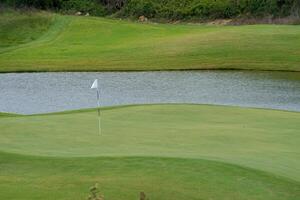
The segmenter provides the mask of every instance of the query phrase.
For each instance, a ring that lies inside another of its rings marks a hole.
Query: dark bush
[[[179,0],[129,0],[122,10],[121,13],[126,16],[133,16],[144,15],[148,17],[164,18],[173,19],[198,18],[229,18],[238,15],[239,11],[237,6],[233,0],[187,0],[183,1]]]
[[[203,19],[230,18],[241,16],[263,17],[267,16],[282,17],[293,15],[299,16],[300,0],[183,0],[128,0],[124,7],[121,9],[120,14],[124,16],[132,16],[137,17],[141,15],[144,15],[149,18],[163,18],[175,20],[180,19],[184,19],[199,18]]]
[[[138,17],[143,15],[149,18],[156,18],[176,20],[181,19],[209,19],[242,17],[282,17],[291,16],[300,18],[300,0],[0,0],[1,3],[15,7],[34,7],[40,9],[48,9],[70,13],[75,11],[88,12],[93,15],[101,16],[108,13],[111,14],[116,13],[120,16],[127,17]]]
[[[16,8],[27,7],[32,7],[42,9],[51,9],[56,8],[54,9],[59,9],[60,5],[62,0],[0,0],[0,2],[5,4]]]
[[[103,6],[95,1],[93,0],[64,0],[66,1],[62,1],[60,5],[61,6],[61,10],[67,13],[71,13],[71,14],[79,11],[83,13],[88,13],[95,16],[103,16],[107,13],[106,12]]]
[[[73,13],[77,11],[80,11],[85,13],[89,13],[96,16],[102,16],[106,14],[106,12],[104,6],[97,0],[0,0],[1,3],[10,6],[17,8],[30,7],[40,9],[45,9],[49,10],[62,11],[68,13]]]
[[[150,0],[132,0],[125,6],[124,10],[124,14],[128,16],[139,16],[143,15],[149,17],[155,17],[157,8],[155,8],[155,4]]]

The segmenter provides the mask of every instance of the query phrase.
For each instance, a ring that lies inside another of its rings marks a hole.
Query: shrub
[[[300,4],[300,0],[183,0],[129,0],[122,9],[120,14],[124,16],[132,16],[137,17],[143,15],[149,18],[163,18],[175,20],[177,19],[204,18],[214,19],[219,18],[230,18],[240,16],[240,15],[245,16],[262,17],[267,16],[282,17],[292,15],[299,16]]]
[[[74,13],[78,11],[85,13],[88,13],[95,16],[103,16],[107,13],[106,12],[103,6],[95,1],[93,0],[66,0],[61,2],[61,10],[67,13]]]
[[[32,7],[42,9],[46,9],[59,8],[60,6],[60,2],[63,0],[0,0],[0,2],[10,6],[18,8],[21,7]]]
[[[150,0],[132,0],[125,6],[124,13],[125,15],[130,16],[139,16],[143,15],[149,17],[155,17],[157,8],[155,6],[154,2]]]
[[[126,16],[137,16],[144,15],[150,18],[153,17],[159,18],[178,19],[193,18],[197,17],[206,18],[227,18],[238,15],[238,11],[236,6],[233,0],[187,0],[183,1],[179,0],[129,0],[121,12]]]
[[[46,9],[58,11],[62,11],[66,13],[72,13],[72,14],[77,11],[80,11],[86,13],[88,12],[92,15],[98,16],[102,16],[106,14],[106,12],[104,6],[97,0],[0,0],[0,3],[17,8],[27,7],[31,7],[41,9]]]
[[[149,18],[159,18],[175,20],[182,19],[188,19],[195,18],[199,19],[233,18],[238,16],[255,17],[282,17],[291,16],[300,18],[300,0],[0,0],[0,2],[15,7],[34,7],[40,9],[50,9],[58,11],[61,10],[67,13],[70,13],[80,11],[85,13],[88,12],[93,15],[102,16],[109,13],[112,14],[116,11],[119,16],[130,17],[138,17],[143,15]]]

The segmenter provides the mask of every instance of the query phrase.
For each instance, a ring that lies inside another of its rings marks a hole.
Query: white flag
[[[97,89],[98,87],[98,79],[96,79],[93,83],[91,87],[91,89]]]

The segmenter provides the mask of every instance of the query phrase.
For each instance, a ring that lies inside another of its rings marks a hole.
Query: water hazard
[[[96,107],[96,91],[89,89],[95,78],[99,79],[101,98],[101,106],[108,106],[134,104],[175,103],[193,103],[206,104],[229,105],[248,107],[280,109],[294,111],[300,111],[300,73],[296,72],[264,72],[242,71],[179,71],[177,72],[101,72],[97,73],[93,72],[89,73],[84,72],[72,73],[16,73],[0,74],[0,112],[5,112],[25,114],[35,114]]]

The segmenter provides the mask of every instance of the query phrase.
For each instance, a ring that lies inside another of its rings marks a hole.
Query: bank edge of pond
[[[214,104],[207,104],[187,103],[160,103],[156,104],[130,104],[126,105],[108,106],[99,107],[100,111],[114,110],[119,109],[124,109],[132,107],[141,107],[162,106],[196,106],[209,107],[214,108],[212,107],[237,109],[246,111],[248,110],[269,111],[277,112],[290,113],[296,113],[296,114],[300,113],[300,111],[285,110],[268,108],[251,107],[243,106],[226,105]],[[94,107],[92,108],[77,109],[71,110],[67,110],[55,112],[51,112],[32,114],[25,114],[13,113],[1,112],[0,110],[0,117],[17,117],[38,116],[44,116],[57,115],[74,114],[79,113],[92,112],[97,111],[98,107]]]
[[[250,69],[240,68],[201,68],[197,69],[193,68],[185,68],[183,69],[148,69],[128,69],[106,70],[107,69],[101,70],[19,70],[1,71],[0,69],[0,74],[19,73],[19,74],[24,73],[57,73],[62,72],[60,73],[85,72],[87,73],[92,72],[104,72],[102,73],[109,72],[158,72],[179,72],[184,71],[182,72],[191,71],[235,71],[233,72],[241,71],[262,72],[300,72],[300,67],[299,70],[289,70],[273,69],[275,70],[267,69],[254,69],[248,68]]]

